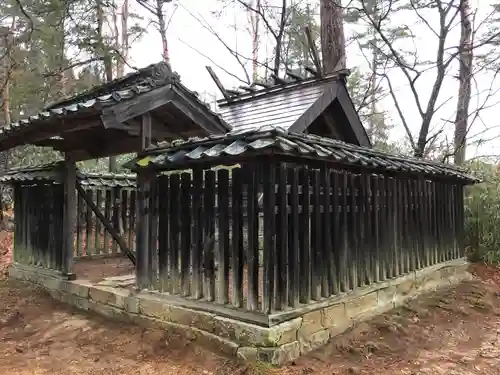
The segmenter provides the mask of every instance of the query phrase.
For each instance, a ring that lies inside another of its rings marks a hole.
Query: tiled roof
[[[478,181],[464,170],[451,165],[405,156],[388,154],[365,147],[357,146],[328,138],[310,135],[289,132],[281,128],[263,127],[256,130],[234,131],[222,136],[212,136],[201,139],[189,140],[170,147],[155,149],[128,162],[124,165],[133,170],[144,168],[161,169],[179,169],[186,165],[191,165],[197,162],[211,162],[215,164],[224,157],[275,153],[276,154],[297,156],[306,158],[311,157],[335,162],[340,166],[355,166],[382,171],[389,171],[408,172],[421,175],[442,176],[452,177],[470,183]]]
[[[55,162],[53,163],[32,167],[27,167],[12,169],[0,176],[0,182],[8,183],[13,182],[22,182],[49,181],[62,182],[64,178],[64,162]],[[136,176],[132,174],[93,173],[84,173],[77,171],[77,178],[83,187],[119,187],[134,188],[136,185]]]
[[[102,85],[86,91],[48,106],[37,114],[7,125],[0,128],[0,136],[6,137],[13,133],[52,119],[65,117],[70,115],[99,112],[104,108],[149,92],[157,88],[171,83],[188,95],[198,100],[197,94],[191,91],[181,84],[179,76],[177,73],[171,71],[167,64],[163,63],[154,64]],[[220,116],[210,110],[209,106],[205,105],[210,114],[220,119]],[[200,105],[203,105],[200,100]]]
[[[61,162],[56,162],[38,166],[30,167],[14,168],[0,175],[0,182],[8,183],[11,182],[22,182],[47,180],[54,181],[62,182],[62,175],[64,164]]]
[[[82,186],[93,187],[126,187],[131,188],[136,186],[136,176],[133,174],[122,174],[100,173],[79,173],[79,180]]]

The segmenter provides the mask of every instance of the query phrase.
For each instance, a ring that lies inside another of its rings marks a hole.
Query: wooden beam
[[[168,125],[163,123],[159,121],[158,117],[150,113],[152,121],[151,128],[151,139],[157,141],[161,141],[169,139],[176,139],[182,136],[178,133],[173,133],[167,130]],[[140,136],[141,122],[135,119],[129,119],[126,123],[130,125],[130,130],[127,131],[128,134],[135,136]]]
[[[180,111],[189,119],[197,125],[202,129],[208,134],[224,134],[229,130],[222,128],[221,123],[216,123],[215,118],[212,120],[210,119],[197,108],[193,106],[188,103],[181,101],[175,101],[170,104]]]
[[[141,138],[140,147],[140,151],[144,151],[150,148],[152,140],[151,137],[152,120],[151,115],[150,113],[144,113],[142,116],[142,121],[140,131],[140,140]]]
[[[113,226],[111,222],[100,212],[100,210],[94,202],[93,200],[83,188],[78,181],[75,183],[77,191],[80,195],[95,214],[96,216],[111,235],[118,245],[123,253],[129,258],[134,265],[136,264],[136,260],[135,256],[132,252],[128,247],[124,239],[120,235],[117,230]]]
[[[243,94],[237,90],[227,89],[226,92],[232,96],[237,96]]]
[[[312,105],[295,121],[289,129],[289,131],[302,133],[324,112],[326,111],[329,105],[335,101],[339,85],[336,81],[332,81],[325,85],[323,93],[320,97],[316,99]]]
[[[291,83],[286,80],[281,78],[275,74],[271,74],[271,77],[274,79],[275,83],[280,84],[286,84]]]
[[[259,81],[255,81],[253,84],[257,86],[259,86],[265,88],[270,88],[273,86],[271,85],[270,84]]]
[[[306,35],[306,37],[311,55],[316,69],[316,76],[321,78],[322,74],[322,69],[318,51],[314,42],[314,38],[312,36],[311,30],[309,26],[306,26],[304,30]]]
[[[69,279],[74,279],[76,278],[72,271],[72,267],[74,252],[74,240],[76,212],[76,195],[75,191],[76,179],[76,163],[69,153],[65,157],[65,169],[66,173],[65,180],[65,187],[64,218],[63,231],[64,235],[62,264],[62,273]]]
[[[175,94],[173,103],[171,104],[181,110],[184,108],[190,108],[189,112],[192,116],[188,116],[193,122],[205,130],[209,133],[222,134],[227,132],[231,129],[229,125],[226,124],[208,108],[197,100],[195,100],[180,89],[174,87],[173,90]]]
[[[228,94],[228,93],[224,87],[216,74],[210,66],[206,66],[206,68],[212,79],[226,100],[230,99],[230,97]]]
[[[248,86],[239,86],[239,88],[246,91],[250,93],[256,92],[258,90],[254,87]]]
[[[305,79],[305,78],[300,75],[293,72],[289,70],[286,70],[286,75],[287,75],[297,81],[301,81]]]
[[[79,122],[78,120],[72,121],[65,121],[59,120],[57,124],[43,124],[35,125],[19,132],[6,135],[6,138],[2,139],[3,136],[0,136],[0,148],[5,149],[11,148],[20,145],[31,144],[43,146],[51,146],[52,140],[49,138],[56,136],[64,137],[65,134],[71,134],[80,131],[95,128],[103,125],[98,118],[97,120]]]
[[[136,269],[136,280],[138,289],[141,290],[150,287],[151,273],[152,272],[150,259],[151,259],[149,238],[151,215],[149,204],[150,204],[151,184],[152,176],[146,171],[139,171],[137,174],[137,193],[136,244],[136,252],[137,256]],[[150,112],[142,114],[142,120],[140,132],[140,147],[138,151],[146,151],[151,145],[151,123],[152,121]]]
[[[140,137],[130,137],[125,133],[114,131],[111,134],[109,129],[108,131],[98,132],[92,134],[82,135],[78,138],[67,139],[66,142],[55,147],[58,150],[62,152],[71,152],[72,157],[77,161],[85,160],[116,155],[133,152],[137,151],[140,145]]]
[[[149,286],[151,269],[149,260],[150,258],[149,236],[150,224],[150,216],[149,197],[151,189],[151,179],[148,173],[140,170],[137,175],[137,191],[136,234],[136,253],[137,257],[136,266],[136,281],[138,290],[147,289]]]
[[[336,97],[338,101],[341,106],[348,123],[355,136],[358,143],[361,146],[371,147],[372,145],[370,140],[363,125],[362,124],[358,114],[355,109],[354,105],[344,84],[339,84]]]
[[[305,66],[305,70],[311,74],[316,77],[319,77],[320,76],[316,69],[313,67],[309,66]]]
[[[126,127],[123,123],[130,119],[134,118],[151,111],[172,101],[173,97],[172,85],[167,85],[162,87],[158,88],[129,100],[125,100],[114,105],[106,108],[102,111],[101,118],[103,124],[105,128],[123,129]]]

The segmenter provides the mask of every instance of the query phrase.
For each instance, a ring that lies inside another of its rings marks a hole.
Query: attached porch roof
[[[213,134],[222,134],[230,130],[230,126],[198,99],[197,95],[181,84],[178,75],[172,71],[166,63],[160,63],[146,67],[128,75],[48,106],[37,114],[0,128],[0,151],[26,144],[49,146],[64,152],[76,152],[81,159],[101,157],[122,153],[136,151],[140,144],[141,114],[150,113],[152,120],[152,138],[153,142]]]
[[[370,170],[374,173],[398,172],[413,175],[448,178],[461,181],[465,184],[470,184],[479,181],[464,170],[454,166],[406,156],[389,154],[365,147],[357,146],[325,137],[307,134],[294,133],[281,128],[269,126],[253,130],[234,131],[222,136],[212,136],[204,139],[188,140],[177,145],[150,150],[127,162],[124,166],[135,171],[142,169],[161,170],[170,170],[191,168],[197,165],[211,165],[232,164],[248,161],[253,157],[261,155],[272,155],[329,162],[340,167],[356,167]]]
[[[349,73],[347,69],[325,77],[319,78],[302,79],[235,96],[219,101],[219,113],[226,122],[235,130],[254,130],[264,126],[279,127],[293,132],[308,133],[326,136],[362,146],[371,146],[369,138],[362,124],[353,104],[346,87],[346,78]]]
[[[37,166],[33,166],[14,168],[0,175],[0,182],[15,184],[30,184],[42,182],[53,182],[60,183],[64,182],[65,170],[64,162],[60,161]],[[84,173],[77,170],[77,180],[82,186],[90,188],[136,188],[136,174],[106,173]]]

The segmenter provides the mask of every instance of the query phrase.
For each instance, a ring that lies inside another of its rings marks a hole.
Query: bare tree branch
[[[223,71],[227,74],[241,82],[245,84],[249,84],[251,83],[250,79],[247,81],[243,80],[239,77],[233,73],[230,72],[219,64],[217,63],[211,58],[186,42],[179,38],[177,38],[180,42],[184,44],[191,49],[197,53],[201,56],[207,59],[215,66]]]
[[[191,12],[191,11],[181,4],[178,5],[181,7],[194,19],[206,30],[208,31],[219,40],[219,41],[230,53],[236,60],[242,69],[245,75],[246,81],[245,83],[249,84],[251,81],[250,75],[248,73],[246,67],[244,63],[241,59],[238,53],[235,52],[222,38],[206,21],[202,16],[197,16]]]

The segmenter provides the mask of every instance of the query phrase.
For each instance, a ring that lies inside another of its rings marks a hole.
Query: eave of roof
[[[64,162],[60,161],[37,166],[16,168],[8,171],[0,176],[0,182],[7,183],[11,183],[16,182],[20,183],[29,182],[39,182],[41,181],[62,183],[64,179]],[[84,173],[77,170],[77,179],[82,186],[91,188],[110,187],[134,188],[136,185],[136,174],[110,173]]]
[[[171,70],[167,63],[163,62],[159,62],[136,70],[136,71],[129,73],[122,77],[117,78],[111,81],[91,88],[66,98],[61,99],[54,103],[49,104],[45,109],[46,110],[63,107],[73,104],[87,101],[100,96],[104,96],[120,90],[126,87],[131,87],[135,85],[150,81],[157,82],[161,82],[168,78],[169,78],[173,81],[180,81],[179,75]]]
[[[131,188],[136,187],[136,174],[124,174],[102,173],[87,173],[79,172],[78,179],[82,186],[99,188],[102,187],[116,187]]]
[[[467,171],[454,166],[405,156],[389,154],[364,147],[354,145],[323,137],[289,132],[283,129],[270,127],[264,127],[256,130],[237,132],[231,132],[223,136],[215,136],[183,142],[170,147],[154,149],[137,157],[126,163],[125,167],[135,170],[146,169],[160,170],[179,169],[199,163],[209,163],[215,165],[223,159],[246,156],[252,156],[272,153],[285,156],[293,156],[333,162],[340,166],[359,167],[380,172],[402,172],[422,175],[452,178],[469,183],[479,182],[476,178],[469,175]]]
[[[179,75],[171,70],[164,62],[158,64],[154,64],[100,86],[91,89],[48,106],[37,114],[12,123],[0,128],[0,139],[5,139],[12,134],[16,134],[43,123],[47,123],[57,119],[63,119],[78,115],[89,116],[98,116],[103,109],[152,91],[158,88],[170,85],[174,86],[176,90],[197,103],[211,117],[227,130],[232,129],[221,118],[218,114],[212,111],[209,106],[199,100],[197,94],[180,83]]]

